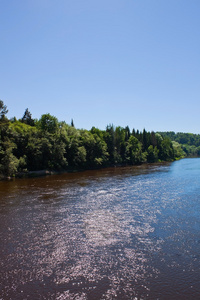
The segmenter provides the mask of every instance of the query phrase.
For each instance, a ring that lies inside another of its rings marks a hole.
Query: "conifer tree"
[[[32,116],[28,109],[29,108],[26,109],[21,121],[23,121],[21,122],[31,126],[34,126],[34,119],[33,121]]]

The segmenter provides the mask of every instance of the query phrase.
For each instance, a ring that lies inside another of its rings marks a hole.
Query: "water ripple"
[[[111,169],[87,174],[65,175],[58,177],[20,181],[18,186],[14,183],[15,195],[9,194],[7,188],[0,204],[0,236],[1,240],[0,251],[0,299],[85,299],[89,300],[120,299],[198,299],[200,295],[200,291],[198,282],[200,265],[199,255],[200,251],[200,214],[199,189],[193,176],[183,177],[184,162],[179,161],[171,166],[155,167],[151,170],[124,168],[112,171]],[[197,175],[197,168],[195,168],[195,179]],[[27,189],[27,182],[32,184]]]

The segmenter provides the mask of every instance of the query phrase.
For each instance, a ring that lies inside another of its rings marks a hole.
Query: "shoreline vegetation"
[[[76,129],[72,120],[70,125],[63,121],[60,122],[56,117],[49,114],[43,114],[40,119],[33,119],[31,114],[27,108],[22,118],[17,121],[16,117],[9,119],[5,116],[8,112],[7,106],[0,99],[0,179],[29,176],[43,176],[58,173],[80,171],[114,166],[127,165],[139,165],[145,163],[167,162],[191,156],[200,156],[200,135],[185,133],[163,132],[148,132],[144,128],[142,132],[134,129],[130,130],[128,126],[124,128],[119,126],[108,125],[104,131],[94,127],[90,130],[82,129]]]

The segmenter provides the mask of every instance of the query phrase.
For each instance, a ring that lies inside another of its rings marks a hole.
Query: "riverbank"
[[[98,170],[110,168],[114,168],[129,167],[133,166],[137,167],[141,166],[160,165],[171,162],[175,161],[176,160],[172,160],[170,161],[148,162],[141,163],[135,164],[115,164],[93,168],[80,168],[82,169],[75,168],[71,168],[67,170],[59,170],[61,171],[55,170],[46,170],[48,169],[41,170],[29,171],[23,172],[19,172],[17,173],[13,176],[3,176],[1,173],[0,177],[0,181],[14,180],[16,178],[33,178],[49,176],[54,175],[60,175],[69,173],[76,173],[81,172],[94,170]]]

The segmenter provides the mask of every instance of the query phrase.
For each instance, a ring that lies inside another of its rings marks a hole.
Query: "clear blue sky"
[[[129,125],[130,129],[165,131],[169,130],[196,133],[200,132],[200,0],[62,0],[0,0],[0,39],[1,43],[0,52],[0,97],[8,107],[9,111],[8,117],[22,117],[26,108],[31,112],[33,118],[40,118],[42,114],[49,113],[57,117],[60,121],[64,120],[70,124],[72,117],[76,127],[89,129],[93,126],[103,129],[109,124],[124,126]]]

